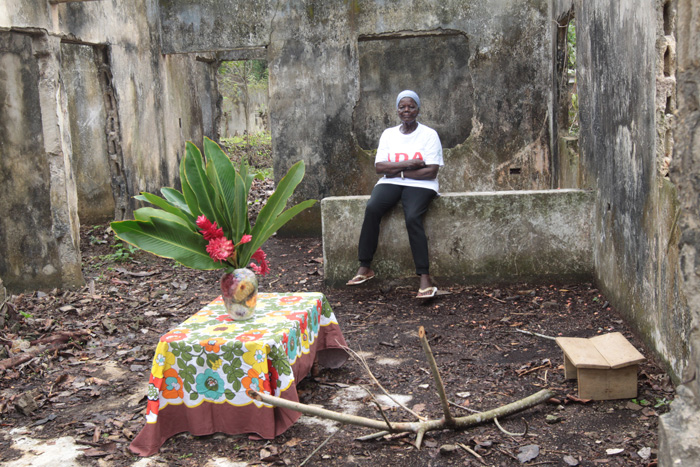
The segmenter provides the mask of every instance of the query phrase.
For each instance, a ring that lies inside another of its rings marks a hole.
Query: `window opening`
[[[568,132],[570,136],[578,136],[579,130],[579,122],[578,113],[579,107],[576,77],[576,33],[575,22],[573,19],[567,23],[566,42],[566,74],[567,84],[566,88],[569,96],[568,103],[568,124],[569,122]]]

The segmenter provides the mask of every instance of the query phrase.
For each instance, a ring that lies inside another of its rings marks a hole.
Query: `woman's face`
[[[416,103],[412,98],[408,97],[403,97],[399,102],[398,109],[398,113],[399,117],[404,124],[409,124],[413,123],[416,119],[419,113],[419,109]]]

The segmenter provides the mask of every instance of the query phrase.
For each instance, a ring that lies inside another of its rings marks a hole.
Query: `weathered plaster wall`
[[[82,224],[95,224],[112,220],[115,213],[115,200],[113,194],[109,155],[105,130],[106,114],[96,51],[92,45],[66,43],[61,45],[61,73],[67,98],[67,111],[70,121],[72,164],[76,181],[78,201],[78,214]]]
[[[266,47],[270,76],[270,116],[276,176],[281,177],[292,164],[302,158],[307,163],[307,174],[298,192],[298,198],[321,198],[331,195],[367,194],[377,179],[373,166],[373,149],[382,127],[399,123],[393,110],[395,95],[404,88],[413,88],[423,97],[422,122],[439,129],[448,143],[445,155],[447,167],[440,175],[443,192],[551,188],[548,110],[550,99],[551,64],[549,0],[504,1],[468,0],[428,1],[424,0],[398,1],[363,0],[346,2],[298,0],[281,3],[263,0],[243,2],[235,1],[164,0],[160,2],[164,50],[170,52],[218,51],[249,47]],[[302,233],[320,233],[319,208],[298,217],[290,229]],[[378,64],[363,54],[385,57]],[[408,58],[405,49],[409,47],[413,56]]]
[[[690,324],[690,316],[680,289],[678,231],[679,206],[675,187],[658,168],[657,151],[656,87],[658,74],[657,47],[658,40],[657,15],[661,13],[658,2],[652,0],[611,2],[600,0],[579,0],[575,3],[577,28],[579,112],[581,127],[580,144],[585,183],[596,190],[594,252],[597,281],[616,308],[623,314],[650,346],[667,362],[673,376],[677,378],[687,361],[689,348],[686,338]]]
[[[689,348],[689,361],[682,375],[682,385],[677,388],[677,396],[672,404],[671,412],[661,417],[660,434],[659,465],[663,467],[696,465],[700,456],[700,357],[700,101],[700,27],[700,10],[695,0],[678,0],[676,17],[677,45],[677,106],[671,179],[677,183],[682,213],[679,219],[681,273],[684,294],[687,298],[693,327],[685,338]]]
[[[0,276],[9,290],[33,286],[78,285],[82,280],[77,230],[77,206],[75,196],[75,184],[62,140],[66,136],[61,117],[62,98],[56,85],[57,69],[53,63],[59,52],[57,42],[30,35],[0,31]]]
[[[82,279],[80,270],[78,201],[81,197],[93,203],[112,195],[113,218],[128,216],[135,205],[131,196],[143,191],[157,191],[163,186],[177,186],[179,160],[187,139],[200,144],[204,135],[216,137],[216,112],[215,68],[210,63],[196,60],[194,55],[163,55],[160,50],[158,9],[155,0],[140,1],[63,3],[54,5],[44,1],[6,0],[0,8],[0,28],[5,40],[25,42],[20,51],[1,49],[4,65],[0,74],[0,94],[11,96],[0,104],[0,132],[7,136],[0,140],[3,186],[0,198],[0,275],[9,289],[40,288],[78,284]],[[98,169],[89,161],[73,156],[74,144],[77,153],[85,152],[79,146],[88,141],[91,150],[106,150],[109,170],[103,165]],[[93,48],[97,62],[92,68],[84,58],[78,68],[67,68],[74,54],[61,52],[76,47]],[[100,96],[96,96],[96,78],[100,80],[104,111],[92,114],[96,118],[86,134],[81,136],[85,122],[82,112],[91,113]],[[85,186],[76,187],[84,177],[106,177],[110,179],[92,182],[100,187],[98,196]],[[30,93],[41,97],[17,107],[14,100],[30,99]],[[90,92],[76,83],[92,82]],[[17,108],[26,108],[25,114],[18,114]],[[104,143],[94,140],[101,133]]]

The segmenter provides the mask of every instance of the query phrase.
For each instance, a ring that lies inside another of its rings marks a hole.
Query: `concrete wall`
[[[664,107],[670,100],[657,98],[657,80],[660,75],[657,45],[663,33],[657,26],[663,13],[655,0],[611,2],[600,0],[581,0],[576,3],[580,132],[580,146],[585,183],[596,191],[594,253],[597,282],[610,300],[645,340],[667,363],[672,375],[677,378],[687,363],[690,316],[681,290],[678,241],[680,233],[678,227],[679,206],[675,187],[660,169],[657,157],[657,99]]]
[[[252,134],[268,130],[268,88],[250,87],[248,91],[248,111],[246,116],[246,106],[243,99],[235,98],[228,99],[224,98],[221,107],[221,116],[219,122],[219,136],[222,138],[243,135],[247,131]]]
[[[160,3],[163,47],[166,52],[223,52],[229,49],[266,47],[270,76],[270,117],[276,177],[281,177],[293,163],[303,158],[307,165],[307,175],[299,189],[297,199],[368,194],[377,179],[373,166],[373,153],[379,133],[385,126],[398,124],[394,111],[395,97],[403,88],[413,88],[421,95],[423,104],[421,121],[439,130],[446,143],[445,160],[448,167],[440,174],[444,192],[551,188],[548,110],[551,99],[551,35],[549,0],[492,0],[400,1],[355,0],[348,2],[314,1],[228,1],[174,0]],[[318,234],[320,230],[320,208],[300,215],[288,230]]]
[[[110,163],[105,127],[107,119],[104,95],[100,78],[100,53],[94,46],[81,44],[65,43],[61,45],[61,66],[60,71],[66,95],[67,111],[70,121],[72,165],[74,169],[78,199],[78,214],[82,224],[94,224],[114,219],[116,205],[112,187]]]
[[[58,71],[51,64],[59,55],[58,44],[40,36],[0,31],[0,277],[9,290],[46,285],[79,285],[82,280],[78,238],[77,200],[75,194],[75,182],[64,142],[68,136],[62,124],[62,102],[56,81]]]
[[[142,191],[156,192],[163,186],[177,186],[179,161],[187,139],[200,145],[204,135],[216,137],[217,99],[215,69],[210,62],[196,60],[195,55],[162,55],[159,44],[158,11],[155,0],[98,1],[51,4],[45,1],[5,0],[0,7],[0,31],[2,38],[0,84],[0,114],[0,156],[2,184],[0,202],[0,276],[10,290],[34,289],[80,284],[79,213],[87,222],[129,216],[134,206],[132,196]]]
[[[591,280],[593,274],[592,239],[592,217],[593,193],[581,190],[545,190],[541,191],[520,191],[449,193],[434,200],[424,222],[431,252],[431,274],[442,283],[481,283]],[[364,211],[368,196],[327,197],[322,202],[324,265],[324,280],[331,285],[341,285],[354,275],[358,267],[357,246]],[[383,221],[379,244],[373,263],[378,278],[388,280],[416,275],[406,232],[402,209],[397,205]]]
[[[677,388],[677,395],[672,404],[672,412],[660,418],[660,432],[659,465],[663,467],[695,465],[700,457],[700,353],[700,106],[698,100],[700,93],[700,31],[700,11],[695,0],[680,0],[663,8],[672,10],[677,3],[676,19],[677,43],[677,106],[671,179],[677,183],[682,212],[679,218],[681,273],[683,289],[688,302],[692,326],[691,330],[684,338],[689,346],[689,360],[681,379],[682,385]]]

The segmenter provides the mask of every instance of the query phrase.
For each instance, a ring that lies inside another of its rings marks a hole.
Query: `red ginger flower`
[[[254,272],[258,274],[265,275],[270,272],[269,264],[266,259],[266,255],[263,250],[260,248],[252,255],[251,259],[255,260],[259,264],[257,265],[252,262],[248,265]]]
[[[207,252],[211,258],[217,261],[222,261],[226,260],[231,256],[234,251],[234,246],[233,242],[229,240],[222,236],[222,237],[217,238],[210,240],[206,248]]]
[[[220,238],[225,237],[222,229],[218,227],[216,222],[212,223],[203,215],[200,215],[197,219],[196,223],[203,235],[205,239],[209,241]]]

